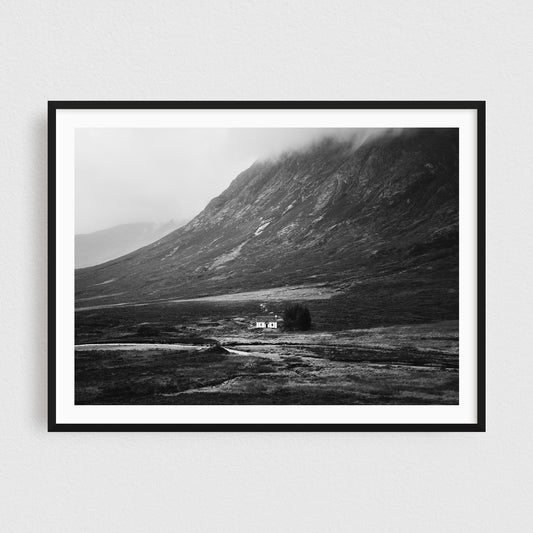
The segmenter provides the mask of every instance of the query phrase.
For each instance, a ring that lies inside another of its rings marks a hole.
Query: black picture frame
[[[485,350],[485,210],[486,105],[484,101],[48,101],[48,432],[75,431],[104,431],[122,432],[137,431],[168,432],[258,432],[421,432],[486,432],[486,373]],[[281,423],[263,424],[199,424],[93,423],[58,423],[56,407],[56,192],[56,111],[64,109],[152,109],[381,109],[469,109],[477,111],[477,419],[476,423],[429,423],[385,424],[381,423],[329,424],[316,423],[288,424]]]

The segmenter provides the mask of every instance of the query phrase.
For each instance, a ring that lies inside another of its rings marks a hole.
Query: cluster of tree
[[[283,312],[284,328],[290,330],[306,330],[310,329],[312,324],[311,315],[308,308],[304,305],[299,303],[287,304]]]

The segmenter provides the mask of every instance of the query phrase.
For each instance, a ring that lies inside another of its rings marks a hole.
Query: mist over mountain
[[[122,256],[153,242],[184,224],[185,223],[172,220],[165,223],[152,223],[144,222],[118,225],[107,229],[86,234],[79,234],[75,236],[75,268],[81,268],[100,264]]]
[[[306,286],[334,291],[340,314],[343,305],[365,302],[384,316],[389,312],[408,322],[458,317],[458,129],[453,129],[383,130],[361,138],[329,137],[265,161],[258,161],[236,177],[229,187],[189,223],[147,246],[115,260],[76,272],[76,306],[188,298],[290,286]]]

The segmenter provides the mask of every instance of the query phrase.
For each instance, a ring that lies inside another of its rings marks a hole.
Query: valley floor
[[[77,404],[356,404],[376,405],[397,404],[458,404],[459,375],[458,370],[458,321],[442,321],[437,323],[309,333],[257,332],[244,328],[238,331],[216,330],[217,326],[210,324],[210,339],[193,338],[188,342],[173,342],[173,338],[163,337],[162,342],[125,335],[96,342],[77,344],[75,354],[75,395]]]

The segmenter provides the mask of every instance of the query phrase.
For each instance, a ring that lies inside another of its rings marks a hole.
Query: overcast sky
[[[162,222],[194,218],[212,198],[224,191],[237,174],[249,167],[256,160],[274,156],[286,150],[300,147],[327,135],[350,136],[367,130],[296,129],[292,128],[277,129],[263,128],[254,129],[234,128],[184,129],[120,128],[76,129],[75,179],[76,183],[76,233],[87,233],[130,222]]]

